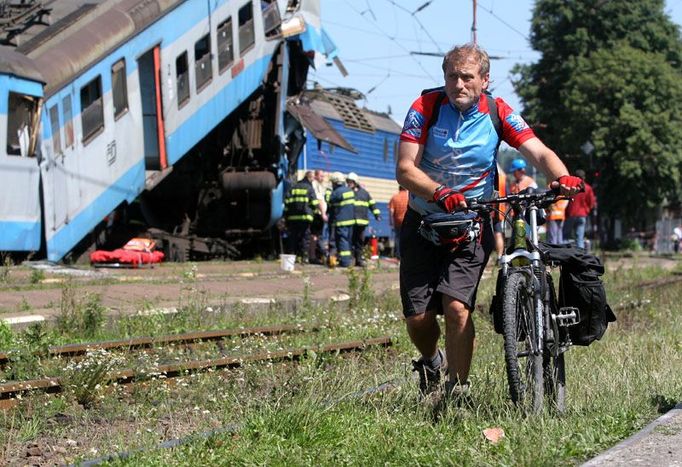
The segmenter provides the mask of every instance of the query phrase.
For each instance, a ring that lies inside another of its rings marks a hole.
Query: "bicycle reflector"
[[[447,246],[454,249],[473,241],[477,239],[480,233],[480,220],[477,213],[472,211],[458,211],[453,213],[435,213],[424,216],[419,227],[419,232],[425,239],[438,246]]]

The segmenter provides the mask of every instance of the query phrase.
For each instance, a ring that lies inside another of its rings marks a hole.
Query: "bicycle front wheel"
[[[557,413],[561,414],[565,412],[566,383],[565,368],[565,362],[564,353],[560,353],[558,356],[554,357],[546,350],[544,356],[543,366],[544,368],[544,376],[545,392],[550,399]]]
[[[543,354],[536,349],[537,332],[533,300],[532,285],[527,274],[521,271],[512,271],[506,278],[503,296],[503,330],[505,359],[510,395],[513,402],[524,411],[532,413],[539,413],[542,409],[544,392],[543,383]]]

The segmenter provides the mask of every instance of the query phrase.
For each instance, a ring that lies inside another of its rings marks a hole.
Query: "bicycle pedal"
[[[558,314],[554,315],[556,321],[558,326],[567,327],[575,325],[580,322],[580,313],[578,308],[574,307],[563,307],[559,309]]]

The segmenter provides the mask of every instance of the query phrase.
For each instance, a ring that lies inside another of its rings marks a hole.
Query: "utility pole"
[[[471,31],[472,31],[472,40],[473,44],[477,44],[477,0],[473,0],[473,19]]]

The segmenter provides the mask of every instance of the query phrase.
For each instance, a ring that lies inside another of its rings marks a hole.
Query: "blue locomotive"
[[[281,217],[284,183],[293,170],[303,141],[300,124],[285,113],[287,99],[303,90],[314,51],[335,53],[320,27],[319,0],[113,0],[101,1],[55,0],[48,2],[3,3],[0,13],[0,202],[0,251],[19,252],[42,251],[49,260],[59,261],[80,245],[107,233],[127,216],[132,205],[147,224],[167,231],[200,237],[226,237],[266,231]]]
[[[371,216],[367,234],[374,234],[385,242],[393,236],[389,220],[388,205],[389,200],[398,190],[398,185],[395,179],[395,167],[400,135],[402,128],[389,115],[359,107],[356,102],[364,97],[356,90],[345,88],[337,88],[325,89],[319,88],[307,91],[294,103],[290,103],[289,108],[292,114],[296,115],[307,129],[310,137],[306,140],[304,151],[298,162],[298,171],[321,169],[329,172],[339,171],[345,174],[355,172],[360,178],[360,182],[372,196],[381,212],[381,222]]]

